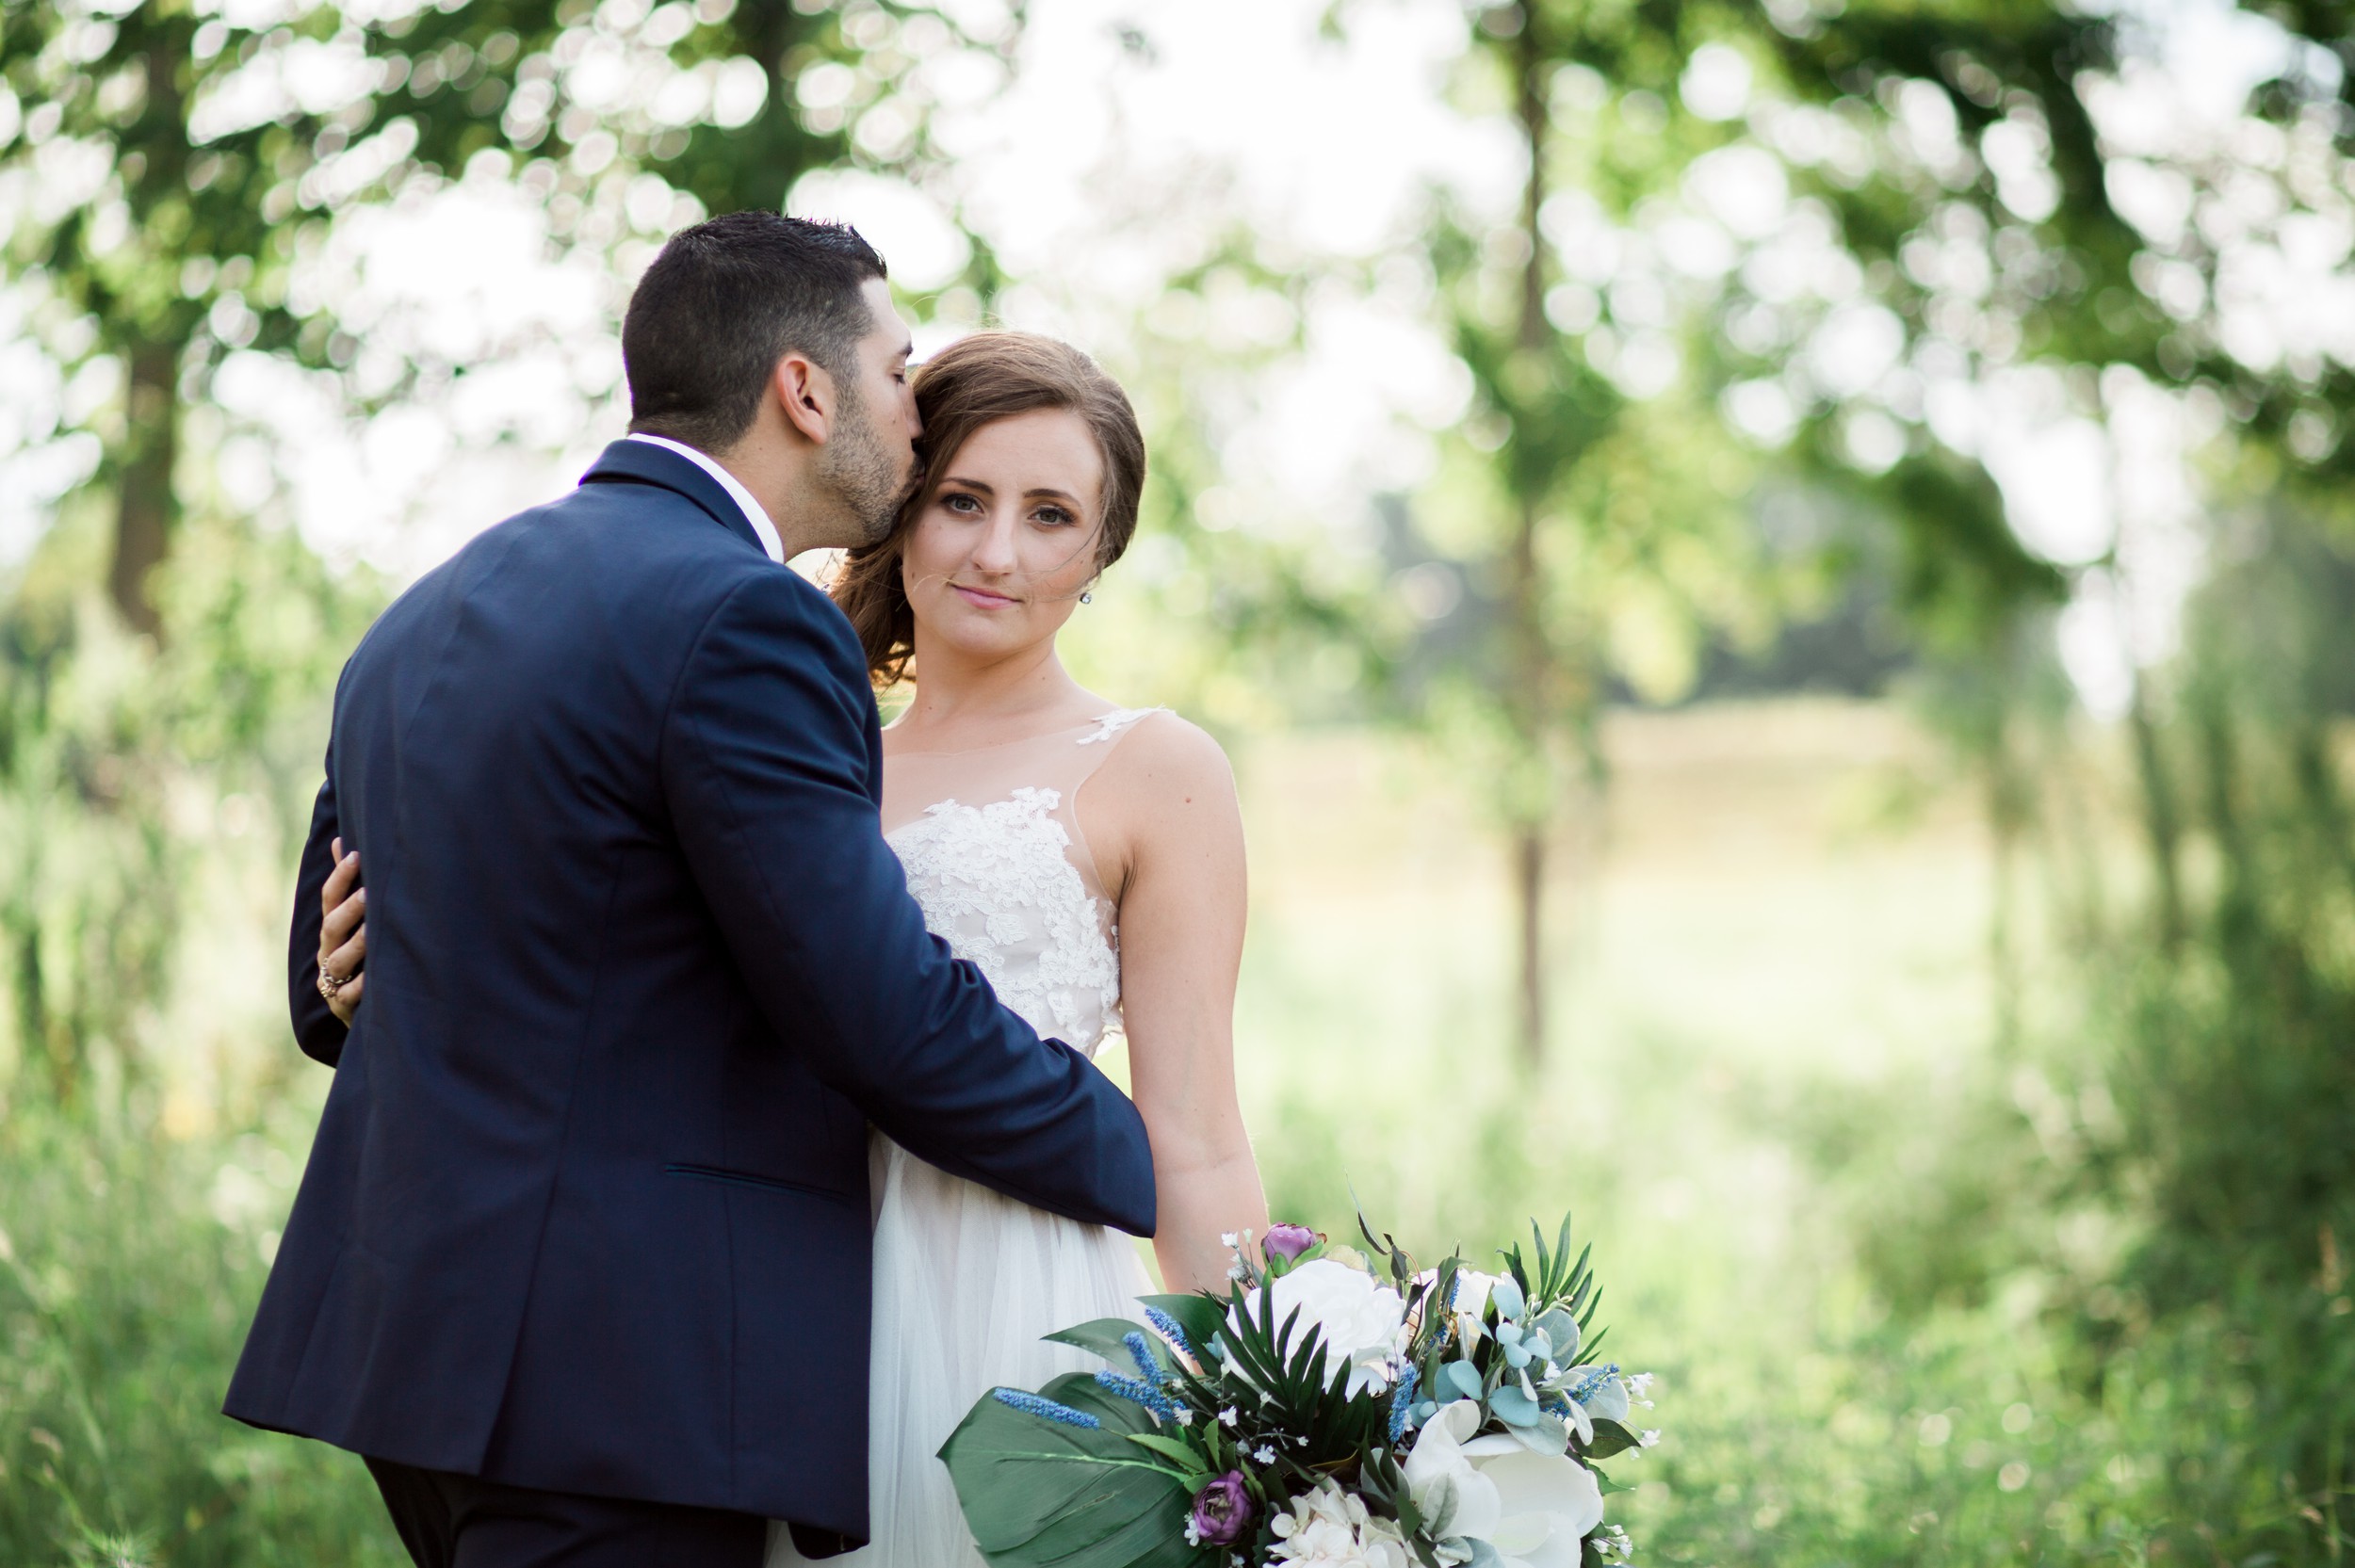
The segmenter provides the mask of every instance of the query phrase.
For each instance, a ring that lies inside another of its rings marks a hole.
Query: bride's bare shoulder
[[[1240,806],[1233,771],[1224,749],[1208,732],[1171,711],[1156,709],[1129,720],[1111,752],[1088,781],[1078,800],[1083,830],[1112,865],[1105,867],[1108,885],[1123,883],[1129,869],[1148,860],[1163,864],[1177,851],[1180,860],[1240,864],[1242,851]]]
[[[1208,732],[1168,708],[1120,710],[1107,717],[1107,725],[1119,724],[1117,741],[1096,776],[1106,785],[1140,799],[1182,804],[1184,795],[1205,791],[1233,795],[1233,770],[1224,749]]]

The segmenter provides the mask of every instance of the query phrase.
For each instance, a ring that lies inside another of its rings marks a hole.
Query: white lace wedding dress
[[[1096,1317],[1138,1316],[1136,1298],[1153,1288],[1129,1237],[1046,1213],[942,1172],[875,1134],[869,1148],[875,1207],[870,1384],[870,1545],[829,1561],[844,1568],[983,1568],[937,1450],[977,1399],[994,1385],[1035,1388],[1057,1374],[1102,1365],[1081,1351],[1040,1343],[1040,1335]],[[1118,1020],[1120,974],[1114,913],[1080,830],[1075,804],[1080,786],[1134,726],[1161,709],[1117,710],[1054,735],[961,752],[897,752],[886,762],[883,824],[931,929],[985,975],[1000,999],[1039,1031],[1093,1056]],[[768,1568],[804,1562],[783,1528],[772,1528]]]

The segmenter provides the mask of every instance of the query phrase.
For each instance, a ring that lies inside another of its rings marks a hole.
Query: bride
[[[914,697],[884,735],[883,826],[932,929],[1038,1031],[1095,1056],[1112,1032],[1126,1036],[1132,1092],[1151,1137],[1161,1209],[1155,1257],[1168,1290],[1223,1287],[1230,1256],[1221,1233],[1265,1230],[1265,1204],[1236,1100],[1230,1023],[1244,925],[1244,850],[1232,774],[1215,741],[1165,709],[1120,707],[1079,686],[1057,658],[1056,636],[1133,535],[1146,457],[1133,412],[1118,385],[1079,349],[1035,334],[998,331],[965,337],[915,373],[924,456],[918,484],[891,536],[848,558],[832,592],[858,633],[879,687],[914,676]],[[1096,1317],[1131,1315],[1150,1283],[1127,1236],[1045,1213],[939,1171],[874,1133],[869,1156],[875,1217],[869,1448],[871,1544],[837,1561],[849,1568],[981,1568],[937,1450],[976,1399],[996,1384],[1028,1388],[1094,1362],[1039,1336]],[[364,938],[353,861],[324,890],[323,957]],[[782,1528],[772,1529],[768,1568],[804,1561]]]

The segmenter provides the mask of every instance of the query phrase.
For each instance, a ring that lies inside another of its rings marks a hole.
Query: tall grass
[[[319,1445],[252,1431],[219,1415],[219,1401],[265,1270],[263,1256],[290,1195],[284,1148],[257,1138],[228,1148],[107,1138],[89,1125],[19,1104],[0,1133],[0,1548],[7,1564],[234,1565],[248,1568],[390,1565],[404,1561],[360,1462]]]

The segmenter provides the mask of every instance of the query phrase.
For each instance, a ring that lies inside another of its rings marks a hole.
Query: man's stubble
[[[903,445],[896,444],[870,415],[865,398],[846,383],[840,412],[840,433],[819,448],[819,477],[839,498],[858,536],[849,547],[861,548],[880,542],[890,535],[917,483],[918,468]]]

